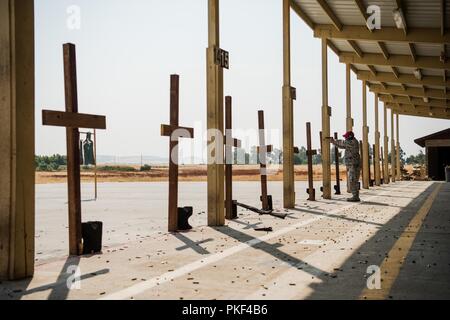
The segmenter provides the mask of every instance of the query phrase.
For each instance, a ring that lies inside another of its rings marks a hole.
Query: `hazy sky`
[[[180,74],[180,125],[196,127],[198,140],[201,126],[206,127],[206,92],[207,0],[36,0],[36,154],[65,153],[65,129],[41,126],[41,113],[42,107],[64,111],[62,43],[71,42],[77,44],[79,112],[107,115],[108,129],[98,134],[98,155],[132,156],[145,155],[168,156],[168,138],[160,137],[160,124],[169,122],[169,76],[173,73]],[[280,130],[282,121],[281,103],[282,85],[282,0],[222,0],[221,5],[221,47],[231,53],[231,69],[225,72],[224,94],[234,96],[234,128],[243,130],[257,129],[257,110],[265,110],[266,126],[269,130]],[[312,122],[314,148],[318,148],[321,123],[321,41],[315,38],[307,25],[292,12],[292,85],[297,88],[297,100],[294,105],[295,119],[295,145],[306,145],[305,122]],[[341,133],[345,130],[345,65],[339,63],[335,54],[329,50],[329,104],[333,107],[332,130]],[[414,139],[449,127],[449,121],[402,116],[400,122],[402,148],[409,154],[418,152],[420,148],[413,143]],[[362,84],[352,72],[352,100],[357,136],[361,137]],[[67,28],[68,15],[67,10],[72,4],[82,9],[80,30]],[[374,97],[370,92],[368,99],[370,138],[373,144]],[[280,133],[269,137],[269,143],[279,146],[282,138]],[[380,102],[380,117],[384,113]]]

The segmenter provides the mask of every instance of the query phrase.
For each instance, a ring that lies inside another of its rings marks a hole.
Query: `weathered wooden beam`
[[[293,10],[311,29],[314,29],[315,25],[315,24],[312,20],[300,7],[294,0],[290,0],[290,5]]]
[[[211,134],[208,138],[208,146],[213,149],[208,151],[208,167],[207,171],[208,189],[208,226],[223,226],[225,223],[224,200],[224,190],[223,139],[216,136],[219,132],[223,138],[224,126],[224,113],[223,102],[224,98],[223,89],[223,68],[215,63],[215,52],[220,46],[219,0],[208,0],[208,38],[207,61],[207,129]]]
[[[43,110],[42,115],[43,125],[50,126],[54,126],[74,128],[104,129],[106,129],[106,118],[105,116],[75,113],[61,112],[57,111]]]
[[[172,137],[175,132],[177,133],[177,137],[180,138],[194,138],[194,129],[192,128],[184,127],[176,125],[168,125],[162,124],[161,127],[161,136]]]
[[[322,163],[323,185],[323,199],[331,199],[331,154],[330,141],[326,138],[330,137],[330,125],[331,109],[328,104],[328,60],[327,43],[327,39],[323,38],[322,41],[322,131],[323,133],[321,141],[322,147]]]
[[[438,112],[434,112],[430,113],[431,112],[413,111],[408,111],[403,109],[399,109],[395,106],[392,106],[388,105],[389,108],[395,110],[397,113],[408,116],[423,117],[428,118],[439,119],[443,119],[450,120],[450,114],[447,114]]]
[[[417,60],[417,56],[414,44],[412,43],[408,43],[408,47],[410,52],[411,57],[415,63]]]
[[[291,39],[290,32],[291,28],[290,17],[290,0],[283,0],[283,68],[282,110],[283,124],[283,202],[284,208],[294,208],[295,204],[295,188],[294,165],[294,122],[293,105],[291,79]]]
[[[34,0],[11,1],[0,1],[0,154],[2,158],[0,169],[0,280],[17,280],[32,276],[34,272],[35,232],[35,165],[34,161],[35,141],[35,53],[34,46],[35,40]]]
[[[450,82],[447,78],[444,82],[443,77],[437,76],[423,76],[421,80],[417,79],[414,75],[410,74],[399,74],[397,78],[393,73],[385,72],[379,72],[375,75],[368,71],[357,71],[357,78],[360,80],[364,80],[372,82],[382,82],[401,83],[406,85],[411,84],[416,85],[439,86],[445,87],[450,86]]]
[[[378,41],[377,44],[385,59],[388,60],[390,57],[390,53],[389,53],[387,48],[384,42]]]
[[[343,29],[343,25],[332,9],[329,5],[325,0],[316,0],[319,5],[323,10],[328,17],[332,22],[335,28],[339,31],[340,31]]]
[[[358,57],[363,58],[364,54],[363,52],[354,40],[348,40],[348,43],[352,48],[357,55]]]
[[[396,182],[396,174],[395,170],[396,160],[395,161],[396,155],[396,151],[395,136],[394,125],[395,127],[394,121],[394,117],[395,113],[394,109],[391,109],[391,178],[392,182]]]
[[[377,71],[373,65],[368,65],[367,67],[369,68],[370,72],[373,76],[376,76],[378,72]]]
[[[358,57],[355,53],[343,52],[340,56],[340,62],[343,63],[359,64],[383,66],[398,67],[421,68],[437,69],[440,70],[444,69],[449,70],[450,68],[450,62],[441,62],[438,57],[417,56],[415,61],[408,55],[391,55],[389,60],[385,59],[383,55],[379,54],[369,53],[364,54],[363,58]]]
[[[387,107],[385,103],[384,105],[384,118],[383,116],[384,124],[384,152],[384,164],[383,162],[384,169],[384,174],[383,172],[384,179],[384,183],[389,185],[390,181],[389,174],[388,149],[389,145],[388,128],[388,124]]]
[[[382,94],[388,94],[408,96],[417,97],[425,97],[423,90],[424,89],[418,88],[409,87],[404,90],[401,88],[393,86],[387,86],[387,89],[382,88],[382,85],[372,84],[368,86],[372,92]],[[450,94],[444,94],[443,90],[433,89],[427,89],[426,96],[430,98],[441,99],[450,99]]]
[[[337,30],[333,25],[316,25],[314,29],[314,36],[318,38],[338,39],[349,40],[373,41],[390,42],[415,43],[424,43],[435,44],[450,43],[450,35],[447,33],[442,36],[440,28],[409,28],[408,33],[405,35],[403,31],[394,27],[385,27],[372,33],[366,26],[356,26],[344,25],[341,31]]]
[[[349,64],[346,64],[346,128],[347,132],[352,131],[353,131],[354,121],[352,117],[352,113],[351,92],[351,75],[350,71],[351,69]]]
[[[363,164],[362,169],[363,185],[364,190],[369,188],[370,176],[368,163],[369,163],[368,156],[369,158],[369,144],[368,140],[369,130],[367,119],[367,86],[364,80],[362,83],[362,97],[363,99],[362,104],[363,124],[362,129],[363,135],[362,139],[363,143],[362,156],[362,160]]]
[[[400,96],[394,96],[388,95],[382,94],[384,95],[380,95],[380,100],[387,103],[412,104],[410,105],[412,105],[428,107],[449,108],[450,108],[450,105],[446,100],[442,99],[429,99],[429,102],[424,102],[423,98],[410,97]]]
[[[375,114],[374,116],[375,120],[375,144],[374,163],[375,185],[380,187],[381,183],[381,173],[379,164],[380,162],[380,156],[379,152],[380,148],[380,141],[379,120],[379,99],[378,94],[375,94],[375,102],[374,100]]]

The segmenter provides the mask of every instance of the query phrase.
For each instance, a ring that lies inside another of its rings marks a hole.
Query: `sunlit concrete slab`
[[[36,236],[47,234],[48,240],[36,239],[43,256],[38,263],[33,280],[1,284],[0,298],[8,299],[369,299],[376,296],[375,291],[368,290],[369,268],[380,267],[380,283],[385,299],[434,298],[450,299],[450,260],[448,231],[450,226],[449,205],[450,185],[430,182],[408,182],[404,181],[371,189],[362,193],[363,203],[356,204],[345,202],[345,195],[333,197],[331,201],[306,202],[305,184],[297,184],[296,208],[283,220],[241,211],[238,220],[227,222],[227,226],[216,228],[206,227],[204,183],[181,183],[181,204],[195,205],[194,231],[170,235],[163,231],[166,227],[166,202],[162,186],[157,184],[107,184],[101,187],[101,200],[84,202],[84,220],[101,220],[105,223],[103,255],[68,258],[64,256],[66,248],[61,243],[66,240],[64,200],[64,190],[57,186],[38,188],[37,199],[38,215]],[[239,200],[256,205],[259,184],[255,183],[236,183],[235,194]],[[73,267],[79,267],[81,281],[70,290],[67,284]],[[275,183],[270,183],[276,209],[281,207],[281,195],[274,191],[282,189]],[[417,232],[410,224],[417,221],[428,203],[430,207]],[[273,227],[273,232],[255,232],[254,227]],[[89,189],[85,187],[84,199],[89,200]],[[393,248],[402,254],[392,252]]]

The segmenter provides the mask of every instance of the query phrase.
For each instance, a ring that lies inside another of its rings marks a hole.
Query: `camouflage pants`
[[[348,175],[350,192],[355,196],[359,196],[359,185],[360,171],[360,166],[356,166],[351,165],[353,166],[348,166]]]

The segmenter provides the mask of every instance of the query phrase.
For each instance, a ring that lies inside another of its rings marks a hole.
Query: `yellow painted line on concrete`
[[[381,289],[364,289],[359,299],[378,300],[387,299],[392,287],[402,268],[404,261],[408,254],[416,237],[422,226],[423,222],[430,210],[443,184],[439,184],[429,196],[405,229],[388,254],[388,256],[384,261],[380,267],[381,273]]]

